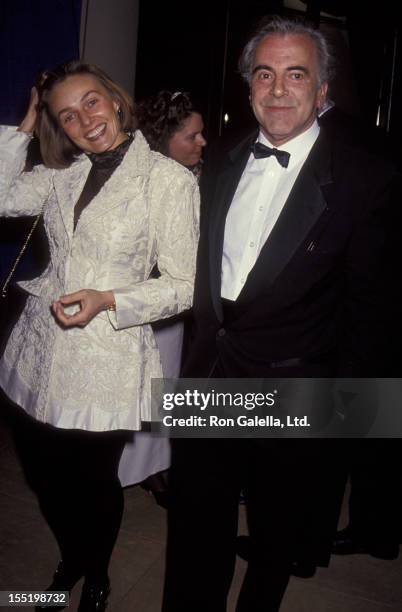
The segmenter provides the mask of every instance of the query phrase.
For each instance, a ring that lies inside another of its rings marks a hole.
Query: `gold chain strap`
[[[43,212],[44,207],[43,205],[41,212],[35,217],[34,221],[18,254],[11,268],[9,273],[4,282],[1,291],[1,297],[4,298],[7,296],[8,287],[10,282],[21,259],[28,245],[34,231],[41,217]]]

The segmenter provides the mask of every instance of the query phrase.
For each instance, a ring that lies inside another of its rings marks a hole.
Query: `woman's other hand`
[[[52,303],[52,310],[56,319],[62,326],[67,327],[77,326],[84,327],[100,312],[114,305],[115,301],[113,291],[100,291],[92,289],[84,289],[73,293],[62,296],[57,300]],[[70,315],[65,312],[64,307],[73,304],[79,304],[80,310],[74,314]]]
[[[39,100],[37,88],[32,86],[31,92],[29,106],[26,114],[24,118],[18,128],[18,131],[22,131],[28,133],[33,133],[35,127],[37,116],[37,105]]]

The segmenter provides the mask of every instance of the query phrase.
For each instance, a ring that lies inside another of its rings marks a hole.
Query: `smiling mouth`
[[[293,110],[293,107],[287,106],[288,107],[274,106],[266,106],[265,109],[270,111],[275,112],[288,111]]]
[[[106,123],[103,123],[103,124],[97,127],[86,135],[86,139],[92,141],[96,140],[98,138],[103,135],[106,129]]]

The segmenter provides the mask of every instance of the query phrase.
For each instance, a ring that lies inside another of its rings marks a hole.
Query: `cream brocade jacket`
[[[13,128],[0,127],[0,214],[4,216],[37,215],[45,201],[44,222],[50,249],[50,262],[39,278],[19,283],[29,295],[24,310],[11,335],[0,365],[0,384],[11,399],[38,420],[58,427],[102,431],[117,429],[137,430],[151,417],[151,378],[162,376],[158,349],[149,323],[178,313],[191,307],[198,234],[199,196],[196,181],[191,173],[175,162],[150,150],[139,130],[120,165],[82,213],[73,233],[74,208],[92,165],[84,153],[68,169],[56,170],[37,165],[32,172],[23,172],[29,137]],[[101,312],[87,326],[64,329],[57,324],[51,313],[51,302],[64,294],[87,288],[115,291],[116,313]],[[161,275],[157,280],[148,278],[156,262]]]

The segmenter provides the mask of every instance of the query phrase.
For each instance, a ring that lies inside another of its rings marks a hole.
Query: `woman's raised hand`
[[[114,295],[112,291],[100,291],[92,289],[84,289],[73,293],[62,296],[57,300],[52,303],[52,310],[56,319],[62,326],[67,327],[77,326],[84,327],[100,312],[114,304]],[[80,309],[74,314],[70,315],[65,312],[64,307],[73,304],[78,304]]]
[[[18,131],[22,131],[28,133],[33,133],[37,117],[37,105],[39,100],[37,88],[33,86],[31,90],[30,100],[27,112],[24,118],[18,128]]]

